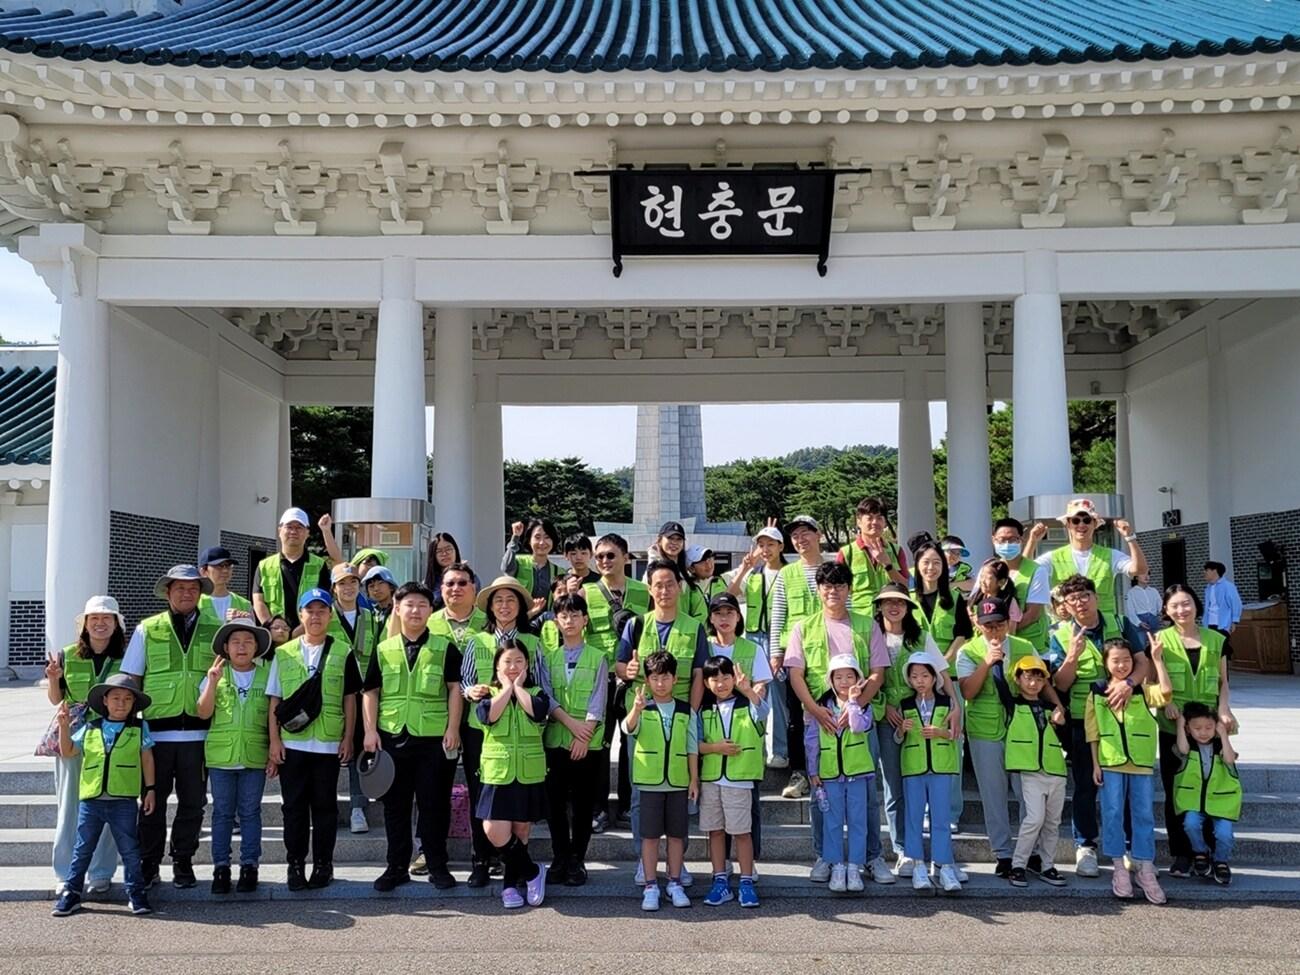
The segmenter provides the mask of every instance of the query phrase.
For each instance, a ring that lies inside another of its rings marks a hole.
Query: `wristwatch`
[[[156,785],[152,784],[144,786],[144,791],[147,792],[156,790]]]
[[[1127,544],[1131,544],[1137,541],[1138,536],[1136,534],[1132,534],[1127,536],[1124,536],[1123,541]]]
[[[1131,677],[1125,677],[1125,683],[1132,689],[1136,689],[1136,685],[1137,686]]]

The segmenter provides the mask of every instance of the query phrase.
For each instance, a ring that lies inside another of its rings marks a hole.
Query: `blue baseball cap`
[[[329,592],[321,588],[313,588],[306,591],[299,596],[297,607],[300,611],[312,602],[321,602],[328,608],[332,608],[332,598]]]
[[[391,585],[394,589],[398,588],[398,584],[390,571],[384,565],[377,565],[369,569],[366,573],[363,579],[363,585],[367,585],[373,581],[383,581]]]

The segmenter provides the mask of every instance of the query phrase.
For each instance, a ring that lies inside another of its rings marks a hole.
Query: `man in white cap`
[[[205,742],[210,720],[198,717],[199,687],[213,661],[213,640],[221,623],[199,611],[199,596],[212,592],[212,583],[193,565],[176,565],[155,584],[155,596],[167,602],[167,610],[142,621],[133,632],[122,662],[121,672],[143,679],[143,690],[152,700],[144,715],[153,736],[157,799],[148,815],[141,809],[139,824],[141,867],[145,887],[158,882],[165,841],[168,800],[174,787],[178,802],[172,826],[170,851],[174,886],[181,888],[194,887],[197,881],[191,863],[197,850],[206,803]]]
[[[310,521],[307,512],[300,508],[290,507],[280,517],[277,533],[281,551],[262,560],[254,577],[252,595],[254,612],[258,620],[265,624],[276,614],[292,621],[295,617],[299,591],[315,588],[330,590],[331,584],[328,564],[325,558],[306,552]]]
[[[1065,514],[1058,519],[1066,526],[1068,545],[1038,557],[1037,562],[1048,567],[1050,574],[1050,588],[1054,589],[1066,579],[1077,574],[1091,579],[1096,587],[1099,603],[1105,612],[1125,615],[1116,580],[1123,575],[1142,575],[1148,572],[1147,562],[1131,523],[1123,519],[1115,519],[1114,528],[1127,547],[1127,553],[1093,544],[1094,535],[1105,522],[1090,499],[1080,498],[1069,501]]]

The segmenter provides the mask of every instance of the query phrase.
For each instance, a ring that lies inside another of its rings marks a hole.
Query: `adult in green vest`
[[[371,658],[378,641],[374,641],[374,626],[371,612],[360,605],[360,571],[349,562],[339,562],[330,569],[333,606],[328,632],[339,646],[347,645],[356,658],[359,672],[364,676],[368,671]],[[369,801],[362,789],[358,767],[358,761],[362,748],[364,733],[362,722],[358,721],[354,730],[353,757],[348,766],[350,809],[350,831],[356,835],[370,831],[366,815]],[[358,697],[357,707],[360,714],[361,701]]]
[[[769,519],[769,524],[753,536],[754,547],[743,557],[739,566],[729,574],[728,592],[740,599],[744,606],[744,629],[747,638],[753,641],[767,658],[773,681],[766,696],[770,706],[770,734],[767,766],[771,768],[789,768],[788,711],[786,697],[786,677],[779,658],[771,653],[770,612],[771,595],[778,575],[784,564],[784,538],[774,519]]]
[[[328,590],[331,586],[327,559],[306,551],[309,528],[308,514],[302,509],[291,507],[282,512],[277,529],[280,550],[260,562],[254,575],[252,597],[255,617],[264,624],[277,614],[291,621],[297,619],[297,606],[300,592],[314,587]]]
[[[1183,761],[1175,776],[1175,814],[1183,820],[1182,824],[1194,850],[1193,872],[1198,876],[1212,875],[1216,883],[1227,886],[1231,881],[1230,861],[1234,842],[1233,823],[1241,816],[1242,788],[1236,767],[1237,755],[1230,741],[1228,727],[1213,710],[1196,701],[1189,701],[1177,718],[1177,753]],[[1210,841],[1203,836],[1207,828],[1211,835]]]
[[[903,548],[892,540],[892,531],[888,520],[889,512],[883,501],[874,497],[865,497],[858,503],[855,513],[858,534],[853,541],[841,547],[836,560],[848,565],[853,575],[852,596],[853,605],[863,612],[873,605],[875,594],[889,582],[908,585],[908,558]]]
[[[1149,668],[1144,636],[1122,617],[1100,609],[1096,586],[1091,578],[1075,573],[1056,588],[1059,605],[1065,617],[1049,631],[1048,659],[1054,664],[1053,685],[1060,694],[1068,694],[1070,757],[1072,788],[1072,826],[1076,849],[1076,873],[1084,877],[1098,876],[1096,853],[1100,831],[1097,815],[1097,788],[1090,773],[1091,757],[1085,733],[1084,714],[1091,684],[1105,675],[1102,649],[1107,639],[1122,638],[1134,649],[1134,672],[1111,693],[1112,705],[1121,709],[1145,678]]]
[[[382,798],[387,846],[386,868],[373,884],[376,891],[387,892],[409,881],[412,856],[412,802],[418,809],[417,825],[431,883],[441,890],[456,886],[448,865],[447,840],[451,817],[451,796],[461,739],[461,717],[465,702],[461,692],[461,651],[448,637],[432,634],[427,624],[433,611],[432,593],[419,583],[409,582],[399,589],[395,598],[400,633],[381,642],[374,652],[363,680],[364,751],[371,754],[384,751],[393,759],[393,781]]]
[[[597,754],[605,742],[605,709],[609,667],[604,653],[584,641],[589,618],[586,600],[580,595],[565,594],[557,598],[553,608],[559,636],[559,645],[546,647],[537,658],[536,681],[550,702],[550,712],[544,735],[547,769],[548,821],[552,846],[552,861],[546,880],[582,887],[587,881],[586,856],[592,830],[592,777],[598,772]]]
[[[495,648],[508,642],[518,642],[529,655],[530,665],[534,664],[541,647],[545,641],[545,636],[539,637],[531,627],[528,615],[530,599],[526,590],[513,576],[500,576],[477,594],[475,601],[476,608],[484,614],[483,633],[492,638],[482,643],[489,648],[485,655],[481,651],[475,661],[476,670],[486,675]],[[550,645],[558,645],[558,631],[551,620],[547,624],[556,634]]]
[[[1065,514],[1058,519],[1065,525],[1069,544],[1037,558],[1037,562],[1049,568],[1049,589],[1055,589],[1072,576],[1079,574],[1093,580],[1103,611],[1122,616],[1124,612],[1117,579],[1125,575],[1139,575],[1148,572],[1148,565],[1135,531],[1127,520],[1117,519],[1113,526],[1127,547],[1127,553],[1093,544],[1094,535],[1105,522],[1090,499],[1081,498],[1069,501]]]
[[[201,574],[212,583],[212,593],[200,595],[199,610],[219,626],[234,616],[252,615],[252,604],[250,600],[229,590],[234,568],[238,563],[224,546],[208,547],[200,554],[198,564]]]
[[[303,634],[275,649],[268,678],[270,759],[279,767],[284,827],[283,835],[287,864],[287,883],[290,890],[327,887],[333,880],[333,857],[338,824],[337,785],[340,766],[346,766],[352,757],[357,692],[363,687],[356,660],[347,644],[335,640],[328,631],[332,615],[332,598],[326,589],[313,588],[299,596],[298,619]],[[281,723],[280,703],[294,700],[299,689],[312,680],[319,680],[321,705],[314,717],[309,710],[284,715],[286,723]],[[313,868],[309,878],[305,871],[310,839]]]
[[[1050,601],[1050,571],[1048,567],[1032,560],[1025,553],[1026,546],[1035,547],[1047,531],[1046,525],[1037,521],[1026,535],[1024,525],[1015,518],[1005,517],[996,521],[993,526],[992,545],[995,555],[1007,563],[1016,592],[1016,600],[1021,611],[1021,617],[1015,635],[1030,642],[1040,654],[1046,650],[1048,628],[1050,621],[1047,611]]]
[[[212,642],[219,625],[198,612],[199,596],[210,592],[211,584],[194,565],[176,565],[155,583],[154,594],[168,609],[142,621],[131,635],[120,670],[142,680],[142,689],[152,700],[144,715],[153,736],[158,801],[149,815],[141,811],[139,827],[142,867],[147,884],[157,883],[167,835],[166,816],[170,794],[175,790],[177,804],[170,837],[173,883],[178,888],[193,887],[197,882],[191,863],[197,851],[206,802],[204,743],[209,721],[197,715],[198,687],[212,661]]]
[[[221,627],[213,639],[214,661],[202,683],[198,703],[199,714],[212,720],[205,744],[205,758],[213,800],[212,828],[213,894],[231,893],[231,842],[236,817],[240,825],[240,871],[236,891],[245,893],[257,890],[262,836],[262,802],[267,776],[277,770],[269,760],[269,700],[265,692],[270,668],[262,661],[270,649],[270,634],[249,618],[235,618]]]
[[[147,725],[139,714],[151,704],[148,696],[140,692],[135,679],[119,672],[90,688],[87,699],[88,721],[74,733],[71,729],[72,715],[68,702],[60,703],[57,715],[59,751],[64,758],[83,755],[78,787],[78,837],[67,876],[52,914],[57,917],[68,916],[80,909],[86,871],[105,828],[110,830],[123,861],[129,908],[133,914],[142,915],[152,913],[142,872],[136,829],[138,796],[143,810],[152,812],[155,802],[153,743]]]
[[[536,617],[545,611],[549,600],[552,583],[557,573],[549,558],[561,548],[561,537],[550,519],[535,518],[526,523],[517,520],[512,524],[511,535],[502,558],[500,570],[503,574],[515,577],[530,594],[529,618]]]
[[[109,596],[92,596],[74,622],[77,642],[53,653],[46,663],[47,700],[55,706],[65,703],[84,713],[89,690],[119,670],[125,647],[125,623],[116,600]],[[56,823],[52,862],[57,884],[61,886],[68,873],[77,836],[78,784],[82,763],[81,754],[58,758],[55,763]],[[90,893],[108,892],[118,856],[111,830],[105,829],[89,866],[86,890]]]
[[[1176,748],[1176,720],[1188,703],[1196,702],[1214,712],[1227,732],[1235,731],[1236,725],[1231,709],[1228,675],[1228,660],[1231,652],[1227,639],[1217,631],[1200,623],[1202,609],[1199,597],[1185,585],[1173,584],[1163,594],[1163,614],[1172,625],[1157,631],[1152,646],[1160,648],[1172,684],[1172,701],[1155,715],[1159,726],[1160,774],[1164,790],[1165,820],[1172,862],[1170,876],[1187,877],[1192,868],[1193,847],[1175,807],[1174,780],[1183,761]]]

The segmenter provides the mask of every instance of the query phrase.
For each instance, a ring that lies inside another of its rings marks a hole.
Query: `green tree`
[[[576,456],[557,460],[542,460],[532,463],[509,461],[504,464],[506,524],[515,520],[527,521],[530,517],[546,517],[554,521],[562,535],[580,530],[589,534],[593,533],[595,521],[629,522],[632,515],[631,498],[616,476],[590,467]]]
[[[313,520],[330,510],[330,504],[335,498],[366,497],[370,492],[372,429],[372,411],[369,407],[292,407],[290,415],[291,438],[292,496],[294,505],[304,508]]]
[[[770,516],[782,521],[786,516],[790,493],[800,473],[780,460],[759,459],[734,462],[730,464],[706,468],[705,475],[706,508],[712,521],[743,521],[751,534],[761,528]]]
[[[840,455],[829,464],[800,474],[788,501],[788,514],[809,514],[819,522],[830,544],[839,545],[849,541],[855,531],[855,509],[858,502],[865,496],[877,496],[892,509],[896,506],[896,456],[855,452]]]

